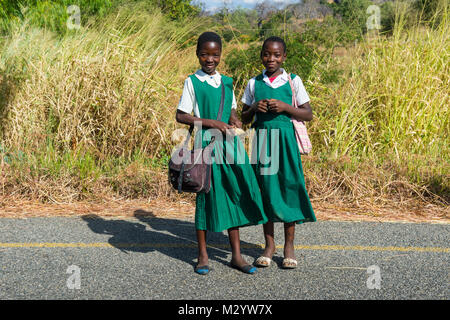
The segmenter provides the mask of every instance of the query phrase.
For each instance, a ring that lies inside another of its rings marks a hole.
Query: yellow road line
[[[0,243],[0,248],[197,248],[197,243],[187,243],[185,244],[177,243],[110,243],[98,242],[100,243]],[[357,251],[386,251],[409,252],[441,252],[448,253],[450,252],[450,248],[436,247],[402,247],[388,246],[384,247],[376,246],[357,246],[329,245],[296,245],[294,250],[334,250]],[[264,248],[264,244],[243,244],[241,248]],[[229,248],[229,244],[209,244],[208,246],[212,248]],[[283,246],[278,245],[277,248],[283,248]]]

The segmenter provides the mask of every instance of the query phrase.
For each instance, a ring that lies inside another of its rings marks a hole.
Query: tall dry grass
[[[415,199],[435,202],[447,205],[450,200],[450,143],[449,126],[450,112],[449,107],[450,69],[449,65],[450,29],[447,8],[438,27],[434,29],[425,28],[419,24],[407,30],[402,23],[402,11],[397,17],[398,21],[392,37],[372,36],[349,51],[351,56],[350,71],[339,87],[325,86],[313,79],[309,84],[317,117],[310,126],[314,146],[314,153],[322,157],[322,161],[310,161],[306,158],[310,171],[311,185],[329,185],[312,191],[318,199],[328,194],[345,199],[369,199],[373,202],[388,201],[401,201]],[[321,171],[320,164],[329,168],[328,172]]]
[[[196,25],[192,24],[176,28],[167,24],[163,15],[159,13],[151,14],[127,7],[120,10],[117,14],[110,16],[96,28],[60,40],[54,39],[52,33],[39,29],[30,29],[25,25],[15,31],[5,44],[1,56],[2,68],[5,74],[12,75],[20,79],[20,86],[8,106],[8,118],[3,127],[2,137],[6,144],[24,150],[36,150],[49,141],[59,150],[73,150],[81,148],[99,157],[118,156],[130,156],[136,149],[146,153],[156,154],[167,145],[167,137],[173,128],[173,121],[167,121],[167,111],[176,101],[179,95],[180,76],[187,74],[195,64],[192,55],[179,49],[179,44]]]
[[[194,38],[206,27],[195,20],[182,24],[168,23],[160,12],[149,12],[133,6],[123,8],[96,24],[60,38],[45,30],[33,28],[25,23],[16,28],[3,42],[0,51],[0,94],[1,140],[0,193],[5,201],[12,196],[38,199],[44,202],[69,202],[82,199],[151,198],[173,195],[167,183],[165,167],[168,154],[174,143],[169,139],[176,125],[174,115],[185,77],[197,68],[194,43],[186,43],[192,33]],[[348,72],[337,86],[323,85],[320,74],[313,74],[307,84],[316,118],[308,126],[314,147],[311,155],[303,158],[307,187],[312,198],[317,201],[380,205],[430,203],[446,206],[449,201],[449,111],[448,107],[449,69],[449,22],[447,13],[438,27],[434,29],[418,26],[407,29],[398,23],[392,37],[373,36],[347,50]],[[329,62],[339,64],[338,56]],[[227,66],[222,63],[221,70],[226,73]],[[229,52],[225,43],[224,55]]]
[[[72,201],[89,194],[99,194],[100,185],[110,185],[112,189],[133,196],[134,192],[144,193],[136,189],[155,190],[151,186],[156,178],[154,160],[163,157],[171,144],[170,137],[175,126],[174,109],[181,93],[180,85],[186,75],[196,68],[196,59],[192,46],[185,46],[185,42],[190,40],[190,34],[200,26],[198,19],[180,24],[171,23],[156,9],[151,12],[138,5],[123,7],[103,20],[80,31],[61,38],[49,31],[32,27],[26,22],[16,27],[5,40],[0,50],[0,61],[2,97],[1,108],[1,141],[4,167],[2,171],[4,193],[13,190],[19,194],[31,194],[44,201]],[[137,181],[142,180],[137,188],[127,177],[130,170]]]

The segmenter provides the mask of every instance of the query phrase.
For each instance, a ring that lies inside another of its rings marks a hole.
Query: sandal
[[[233,268],[241,271],[248,274],[253,274],[257,272],[257,268],[254,267],[250,265],[245,265],[241,267],[238,266],[231,263],[230,262],[230,266]]]
[[[271,263],[272,259],[268,257],[262,256],[258,257],[254,263],[255,266],[260,267],[269,267]]]
[[[297,260],[290,258],[284,258],[282,264],[282,268],[287,269],[295,269],[297,266]]]
[[[197,274],[204,275],[208,274],[210,270],[209,271],[209,267],[208,265],[200,266],[197,265],[194,270]]]

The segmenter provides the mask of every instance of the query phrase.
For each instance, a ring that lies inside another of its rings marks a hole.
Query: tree
[[[268,18],[270,15],[277,11],[277,8],[273,5],[273,1],[265,0],[262,2],[258,3],[255,5],[255,9],[258,14],[258,16],[260,20],[261,21]]]
[[[334,3],[330,4],[334,15],[341,17],[342,21],[350,27],[354,27],[360,29],[364,33],[368,30],[366,29],[367,13],[367,8],[374,3],[369,0],[340,0],[339,3]]]
[[[192,0],[165,0],[163,1],[159,0],[158,3],[163,12],[167,14],[171,19],[176,20],[181,18],[185,18],[190,16],[197,15],[201,12],[201,7],[191,4]]]
[[[304,0],[300,3],[293,4],[288,6],[292,11],[295,18],[300,19],[307,19],[322,18],[331,13],[330,9],[323,1],[319,0]]]

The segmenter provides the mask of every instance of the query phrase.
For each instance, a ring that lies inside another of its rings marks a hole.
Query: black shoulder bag
[[[214,145],[215,137],[212,137],[210,142],[205,148],[201,148],[190,150],[187,149],[194,127],[195,126],[191,125],[186,140],[181,148],[177,149],[172,156],[169,162],[169,183],[180,193],[184,192],[199,193],[209,193],[211,182],[211,163],[212,152]],[[223,83],[221,83],[221,100],[217,120],[221,120],[223,111],[225,91]]]

